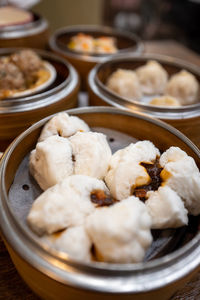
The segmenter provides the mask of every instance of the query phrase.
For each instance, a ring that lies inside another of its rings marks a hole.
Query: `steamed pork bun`
[[[130,196],[133,190],[136,186],[140,186],[145,185],[150,183],[151,179],[146,170],[140,163],[142,162],[149,163],[153,163],[160,154],[158,149],[149,141],[139,141],[138,143],[132,144],[125,148],[117,151],[112,157],[109,165],[109,169],[105,177],[105,181],[113,196],[114,197],[119,200],[122,200]]]
[[[146,207],[147,207],[148,211],[152,218],[152,228],[157,229],[171,228],[175,228],[183,226],[188,224],[188,219],[187,215],[188,211],[185,209],[184,204],[180,197],[178,196],[176,192],[171,189],[171,188],[167,186],[161,187],[156,191],[150,191],[146,194],[148,199],[145,203]]]
[[[107,171],[109,162],[111,157],[111,151],[105,136],[104,134],[95,132],[79,132],[68,139],[58,136],[52,136],[45,139],[45,140],[36,144],[36,149],[31,152],[29,164],[31,173],[43,190],[44,190],[58,183],[65,178],[71,175],[76,174],[86,175],[100,179],[103,179]]]
[[[79,131],[84,132],[86,132],[90,130],[88,126],[84,121],[79,118],[75,116],[70,116],[65,112],[61,112],[56,115],[49,120],[45,125],[42,130],[41,134],[39,138],[39,142],[44,140],[50,136],[54,135],[58,135],[64,137],[69,137],[73,135],[77,132]]]
[[[92,242],[87,233],[84,226],[74,226],[57,233],[56,233],[50,235],[46,235],[40,238],[40,242],[58,251],[61,251],[66,253],[73,258],[77,259],[81,261],[87,262],[91,260],[91,252]]]
[[[58,136],[50,136],[50,137],[41,142],[37,143],[36,148],[31,152],[29,162],[29,166],[30,172],[33,176],[41,188],[41,189],[45,190],[50,187],[56,184],[63,179],[73,174],[73,168],[74,170],[72,155],[72,148],[70,142],[65,138]]]
[[[80,174],[95,177],[99,179],[103,179],[107,171],[109,162],[112,154],[105,135],[101,133],[93,132],[78,132],[69,139],[71,144],[74,157],[74,174]]]
[[[155,61],[148,61],[146,64],[136,69],[136,74],[139,80],[142,90],[143,93],[149,95],[156,94],[162,94],[166,86],[168,78],[168,75],[164,68],[157,62]]]
[[[136,197],[132,196],[120,202],[110,206],[97,209],[87,217],[86,224],[86,228],[92,241],[93,241],[96,253],[98,259],[106,262],[121,263],[128,263],[141,262],[143,259],[146,251],[152,241],[151,230],[150,232],[151,224],[151,219],[144,204]]]
[[[193,158],[187,155],[188,154],[177,147],[170,147],[167,151],[163,153],[160,159],[160,164],[163,169],[160,175],[163,180],[163,184],[168,186],[175,191],[181,198],[184,202],[185,206],[190,214],[195,215],[200,214],[200,173]]]
[[[104,182],[100,180],[88,176],[78,175],[73,175],[71,176],[43,192],[34,202],[28,215],[27,220],[29,225],[32,229],[35,232],[39,235],[45,234],[49,234],[74,226],[82,225],[85,221],[85,217],[93,212],[96,206],[95,202],[91,201],[91,196],[95,195],[95,191],[99,191],[99,193],[109,195],[109,192]]]
[[[199,88],[199,84],[197,80],[194,75],[184,70],[183,70],[178,73],[172,76],[169,81],[166,87],[166,93],[178,99],[182,105],[188,105],[193,103],[198,100],[197,99]]]
[[[134,71],[128,70],[119,69],[113,73],[108,79],[106,84],[107,88],[123,97],[127,98],[131,101],[132,100],[139,100],[142,96],[140,84],[136,75]]]

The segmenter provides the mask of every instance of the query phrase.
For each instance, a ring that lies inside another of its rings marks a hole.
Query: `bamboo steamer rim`
[[[153,54],[144,53],[139,55],[135,54],[131,54],[127,53],[126,55],[121,55],[117,57],[105,60],[101,63],[97,64],[90,72],[88,76],[88,80],[89,86],[94,93],[104,101],[109,104],[115,107],[123,109],[127,109],[131,111],[135,111],[149,114],[153,117],[159,118],[165,120],[175,120],[186,119],[200,116],[200,100],[196,103],[179,107],[162,107],[150,105],[136,101],[130,102],[127,98],[119,96],[111,91],[99,80],[98,76],[98,72],[103,69],[106,65],[130,61],[135,62],[139,62],[145,60],[155,60],[162,64],[163,63],[167,64],[170,66],[179,67],[180,69],[184,69],[199,77],[200,77],[200,68],[191,63],[185,61],[174,57],[151,53]],[[200,81],[199,84],[200,87]]]
[[[10,146],[7,150],[2,160],[0,167],[1,178],[0,221],[1,229],[4,236],[7,241],[24,260],[43,273],[58,281],[71,286],[99,292],[118,293],[129,293],[148,292],[168,285],[186,276],[196,268],[200,266],[200,232],[194,238],[181,248],[163,257],[145,263],[127,264],[87,263],[82,263],[69,259],[69,257],[62,254],[58,257],[57,251],[48,251],[37,243],[33,233],[24,228],[16,218],[13,211],[9,206],[5,182],[5,174],[7,165],[14,150],[18,144],[23,142],[23,139],[36,129],[44,125],[52,116],[49,116],[33,125],[18,137]],[[173,134],[188,145],[200,159],[200,150],[185,136],[173,127],[142,113],[123,111],[116,108],[100,107],[89,107],[69,110],[65,112],[73,115],[91,113],[104,113],[127,116],[142,119],[161,127]],[[58,268],[64,264],[65,268]],[[56,265],[52,264],[56,260]]]

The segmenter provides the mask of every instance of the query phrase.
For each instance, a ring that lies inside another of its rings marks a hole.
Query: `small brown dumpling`
[[[177,98],[183,106],[184,105],[188,105],[194,103],[197,99],[199,87],[199,84],[197,80],[194,75],[187,71],[183,70],[178,73],[174,74],[170,79],[166,87],[165,91],[167,94]]]
[[[139,100],[142,96],[142,94],[140,84],[136,75],[134,71],[128,70],[118,69],[118,70],[111,74],[111,75],[108,79],[106,84],[107,88],[118,94],[123,97],[127,98],[131,101],[132,100]]]
[[[153,61],[149,61],[144,65],[136,69],[136,74],[138,77],[141,87],[143,93],[148,95],[159,94],[163,93],[164,90],[166,86],[168,78],[168,75],[164,68],[156,61],[151,60]]]
[[[175,107],[181,106],[181,105],[178,99],[175,98],[171,96],[165,95],[164,95],[160,97],[156,97],[152,99],[149,103],[150,104],[156,106],[165,106],[170,107],[168,106]]]

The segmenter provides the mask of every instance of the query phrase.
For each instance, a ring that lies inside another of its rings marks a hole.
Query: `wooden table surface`
[[[26,285],[18,274],[12,262],[0,236],[0,299],[4,300],[37,300],[39,299]],[[195,53],[174,41],[154,41],[150,42],[145,42],[145,51],[151,53],[156,53],[174,56],[183,59],[196,65],[200,66],[200,57]],[[200,271],[196,276],[171,298],[171,300],[196,300],[200,299]]]

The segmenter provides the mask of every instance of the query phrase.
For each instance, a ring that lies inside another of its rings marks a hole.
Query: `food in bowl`
[[[37,143],[36,148],[43,143],[51,145],[55,158],[51,159],[52,155],[47,163],[51,164],[52,170],[61,168],[60,161],[66,162],[57,151],[53,150],[52,141],[56,144],[57,140],[66,140],[67,147],[64,146],[62,151],[66,153],[66,159],[69,163],[72,172],[59,179],[57,183],[46,189],[34,202],[29,212],[27,219],[29,226],[38,236],[39,241],[49,247],[64,252],[73,257],[88,261],[100,261],[114,263],[133,263],[143,261],[145,255],[153,240],[151,229],[177,228],[188,224],[188,213],[197,216],[200,212],[200,173],[193,158],[177,147],[171,147],[161,154],[151,141],[139,141],[115,152],[112,156],[104,135],[101,132],[98,139],[92,139],[91,136],[97,136],[96,132],[87,131],[83,132],[74,128],[70,137],[61,137],[58,132],[52,131],[52,135]],[[49,147],[43,147],[43,156],[37,157],[41,164],[35,165],[35,170],[44,169],[50,149]],[[81,155],[85,165],[77,170],[75,165],[79,162]],[[49,124],[55,123],[51,120],[45,125],[43,130],[49,128]],[[85,170],[96,170],[88,175]],[[32,163],[31,157],[35,150],[30,155],[30,167]],[[40,184],[40,180],[35,176],[36,181]],[[77,144],[73,147],[73,139]],[[45,177],[48,178],[48,171]],[[84,137],[88,135],[88,139]]]
[[[33,21],[33,14],[30,12],[23,10],[23,9],[12,6],[3,6],[1,7],[0,8],[0,27],[10,26],[19,25],[25,24],[30,22]]]
[[[11,97],[18,97],[25,94],[33,92],[39,87],[41,87],[50,80],[52,83],[53,78],[51,73],[52,67],[50,69],[48,63],[42,60],[40,56],[33,50],[28,49],[19,51],[8,56],[4,56],[0,58],[0,99],[3,99]]]
[[[68,48],[74,51],[86,53],[95,54],[103,54],[116,53],[118,50],[116,46],[116,43],[115,38],[107,36],[103,36],[96,38],[90,35],[82,33],[78,33],[77,35],[71,37],[70,41],[68,45]]]
[[[174,74],[169,78],[169,76],[167,72],[161,64],[153,60],[149,60],[146,64],[139,67],[133,70],[125,70],[119,69],[113,72],[108,78],[106,84],[107,88],[113,92],[118,94],[123,97],[127,98],[131,102],[138,101],[152,105],[173,107],[174,106],[189,105],[197,102],[198,98],[199,89],[199,85],[198,81],[194,75],[187,71],[183,70],[178,73]],[[124,74],[133,74],[133,72],[135,76],[133,79],[133,75],[128,76],[124,76]],[[130,94],[130,90],[132,91]]]

